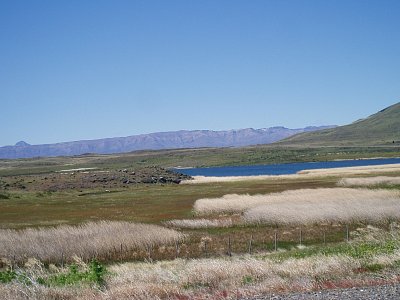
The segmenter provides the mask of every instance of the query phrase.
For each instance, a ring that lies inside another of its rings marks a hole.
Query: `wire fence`
[[[264,230],[261,228],[251,233],[247,233],[238,235],[234,233],[229,234],[209,235],[202,233],[192,236],[188,235],[187,239],[164,245],[148,245],[145,247],[130,247],[122,243],[115,245],[111,251],[101,253],[93,249],[92,255],[86,256],[83,260],[88,262],[94,259],[107,263],[111,263],[129,261],[146,261],[151,262],[161,260],[170,260],[178,258],[190,259],[227,256],[229,257],[237,255],[275,252],[314,245],[327,246],[331,243],[345,242],[349,242],[352,238],[350,225],[341,225],[329,228],[322,228],[319,230],[311,230],[308,228],[295,228],[289,232],[284,228],[280,228]],[[66,264],[73,262],[74,253],[68,253],[60,252],[59,259],[44,261],[45,264],[55,264],[62,267]],[[24,264],[24,260],[18,260],[14,257],[3,263],[13,267]]]

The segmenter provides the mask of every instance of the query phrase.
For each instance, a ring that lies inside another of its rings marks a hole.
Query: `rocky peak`
[[[24,141],[20,141],[16,143],[15,146],[20,147],[26,146],[30,146],[30,144],[29,144]]]

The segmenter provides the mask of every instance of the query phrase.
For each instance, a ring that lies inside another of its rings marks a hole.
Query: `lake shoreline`
[[[186,180],[181,182],[181,184],[194,184],[209,183],[242,181],[257,180],[271,180],[290,179],[317,178],[323,176],[344,176],[369,175],[385,173],[400,172],[400,164],[384,164],[380,165],[359,166],[353,167],[344,167],[334,168],[301,170],[295,174],[269,175],[260,175],[238,176],[192,176],[193,180]]]
[[[246,165],[232,166],[210,167],[179,169],[171,169],[193,177],[197,176],[216,177],[258,176],[271,175],[286,175],[295,174],[301,171],[319,169],[328,169],[348,167],[355,167],[394,164],[400,164],[400,158],[397,157],[393,158],[381,158],[367,159],[363,158],[351,160],[339,160],[316,162],[302,162],[260,165]]]

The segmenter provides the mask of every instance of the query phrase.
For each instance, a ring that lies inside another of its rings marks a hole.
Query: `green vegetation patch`
[[[23,272],[17,272],[11,269],[7,269],[6,271],[0,271],[0,283],[9,283],[15,280],[22,283],[26,285],[30,285],[32,283],[28,276]]]
[[[68,273],[54,275],[47,278],[38,278],[38,283],[49,286],[60,286],[71,285],[81,283],[93,283],[99,286],[104,286],[104,277],[107,272],[106,267],[95,260],[92,260],[87,271],[79,271],[78,266],[74,264],[70,265]]]
[[[253,284],[255,281],[255,280],[252,276],[248,275],[244,276],[243,276],[242,280],[242,284],[245,285]]]
[[[331,256],[338,255],[346,255],[358,259],[367,259],[379,254],[393,254],[399,247],[399,243],[395,240],[389,240],[378,243],[365,242],[359,243],[345,243],[333,245],[326,247],[319,246],[293,250],[286,252],[273,255],[272,257],[278,260],[283,260],[291,258],[304,258],[319,255]]]
[[[4,271],[0,271],[0,282],[3,283],[8,283],[12,281],[17,278],[17,276],[16,272],[9,269],[9,270]]]
[[[382,264],[378,264],[377,263],[373,264],[367,264],[363,267],[370,272],[378,272],[385,268],[384,267]]]
[[[36,279],[37,283],[48,286],[60,286],[80,284],[94,284],[100,287],[104,285],[105,282],[104,277],[108,272],[105,266],[101,264],[96,260],[92,260],[88,266],[88,270],[80,271],[77,265],[75,264],[70,265],[67,273],[56,274],[48,277],[40,277]],[[17,281],[29,285],[33,283],[29,280],[27,274],[23,271],[17,271],[10,269],[0,272],[0,283],[9,283],[13,281]]]
[[[8,194],[0,193],[0,200],[3,199],[10,199],[10,196]]]

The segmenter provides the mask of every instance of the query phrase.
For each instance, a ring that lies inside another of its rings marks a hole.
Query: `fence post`
[[[277,251],[277,231],[275,231],[274,236],[274,250]]]
[[[204,240],[204,248],[205,256],[207,257],[208,256],[207,249],[207,240]]]
[[[64,268],[64,254],[62,251],[61,258],[61,267]]]
[[[152,245],[149,245],[148,248],[148,257],[149,261],[152,261]]]
[[[249,244],[249,254],[252,254],[252,249],[253,237],[253,233],[250,237]]]
[[[323,234],[323,241],[325,247],[326,245],[326,232],[324,229]]]
[[[14,254],[13,257],[11,264],[11,271],[13,271],[15,266],[16,260],[16,258]]]
[[[228,250],[227,254],[228,256],[232,256],[231,247],[231,238],[229,235],[228,240]]]
[[[303,237],[302,229],[300,229],[300,237],[299,241],[300,243],[300,247],[302,245]]]
[[[349,227],[346,223],[346,241],[349,242]]]
[[[178,258],[179,256],[179,243],[177,240],[175,243],[175,250],[176,254],[175,252],[175,258]]]

